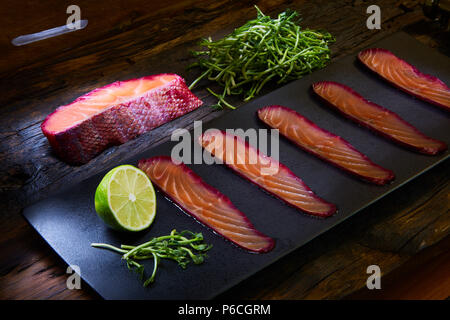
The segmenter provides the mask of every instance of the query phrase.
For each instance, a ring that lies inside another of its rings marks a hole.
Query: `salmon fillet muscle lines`
[[[160,156],[138,161],[138,167],[146,173],[153,183],[177,204],[188,214],[238,246],[247,250],[260,253],[269,252],[274,246],[274,240],[268,237],[256,230],[247,217],[235,207],[227,197],[214,188],[204,182],[203,180],[184,164],[177,164],[173,163],[171,158],[166,156]]]
[[[217,130],[207,131],[199,137],[198,141],[205,149],[240,175],[286,203],[302,211],[311,215],[322,217],[330,216],[336,212],[336,206],[320,198],[298,177],[284,165],[269,157],[263,154],[243,140],[240,137]]]
[[[82,164],[87,162],[109,146],[121,144],[137,136],[187,113],[199,107],[203,103],[187,87],[184,81],[180,76],[173,74],[162,74],[124,81],[119,81],[94,90],[78,98],[70,104],[59,107],[45,119],[41,126],[43,132],[56,154],[65,161],[71,164]]]
[[[395,113],[385,108],[367,100],[350,88],[342,84],[330,81],[324,81],[313,84],[313,90],[331,106],[335,108],[347,117],[368,128],[382,135],[399,144],[421,153],[432,155],[439,153],[447,148],[445,143],[428,137],[422,133]]]
[[[426,101],[441,107],[450,112],[450,89],[446,84],[436,77],[422,73],[418,69],[396,56],[391,52],[385,49],[377,48],[372,48],[361,51],[358,56],[358,59],[371,70],[376,73],[395,86],[406,92]]]
[[[268,106],[258,110],[258,117],[269,126],[273,128],[278,129],[281,134],[290,140],[302,149],[344,170],[364,179],[380,185],[382,185],[392,180],[395,177],[392,171],[385,169],[374,163],[366,156],[361,153],[345,140],[319,127],[309,120],[293,110],[279,105]]]

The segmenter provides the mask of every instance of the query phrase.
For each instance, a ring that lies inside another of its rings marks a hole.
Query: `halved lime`
[[[118,230],[133,231],[140,231],[149,227],[155,218],[156,210],[156,198],[154,189],[150,180],[142,170],[130,165],[122,165],[113,169],[106,174],[95,191],[95,208],[98,215],[109,225],[113,228]]]

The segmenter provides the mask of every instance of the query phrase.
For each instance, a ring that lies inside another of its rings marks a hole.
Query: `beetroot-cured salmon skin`
[[[140,160],[137,166],[145,172],[153,183],[165,194],[184,210],[186,213],[225,238],[240,247],[249,251],[260,253],[264,253],[273,249],[274,245],[274,240],[255,229],[255,228],[246,216],[233,205],[230,199],[211,186],[207,184],[196,174],[183,163],[175,164],[169,156],[159,156],[151,158]]]
[[[302,149],[344,170],[365,180],[381,185],[388,183],[394,178],[394,173],[390,170],[384,168],[374,163],[366,156],[357,150],[348,142],[342,138],[331,133],[319,127],[315,124],[295,111],[286,107],[277,105],[262,108],[258,110],[258,115],[259,119],[272,128],[278,129],[280,133]]]
[[[422,73],[415,67],[396,56],[391,52],[385,49],[379,48],[371,48],[361,51],[358,55],[358,59],[371,70],[395,86],[408,93],[425,101],[429,102],[449,111],[450,111],[450,88],[442,81],[434,76]]]
[[[78,98],[70,104],[58,107],[54,112],[47,117],[41,125],[42,130],[56,154],[63,160],[71,164],[84,164],[111,145],[118,145],[126,142],[141,134],[183,115],[199,107],[203,103],[187,87],[183,78],[175,74],[160,74],[141,78],[116,82],[94,90]]]
[[[395,113],[381,106],[367,100],[350,88],[342,84],[330,81],[324,81],[313,84],[313,90],[317,94],[331,106],[336,109],[348,118],[399,144],[421,153],[430,155],[434,155],[446,149],[447,145],[444,142],[428,137]]]
[[[224,163],[238,174],[289,205],[310,215],[321,217],[327,217],[333,215],[336,211],[336,206],[326,201],[319,197],[298,177],[288,168],[274,159],[263,154],[239,137],[219,130],[207,131],[198,138],[198,142],[210,153]]]

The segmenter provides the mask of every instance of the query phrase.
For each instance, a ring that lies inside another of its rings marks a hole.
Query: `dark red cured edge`
[[[339,83],[332,81],[322,81],[312,84],[313,90],[327,105],[332,107],[340,113],[349,119],[353,121],[390,140],[411,150],[417,151],[423,154],[430,155],[435,155],[447,149],[447,145],[443,142],[436,139],[431,138],[425,135],[412,125],[405,121],[400,116],[393,112],[379,105],[374,103],[367,100],[359,94],[349,87]],[[408,126],[417,134],[425,138],[436,142],[440,144],[440,147],[437,149],[421,148],[404,142],[396,139],[392,136],[383,132],[356,118],[346,113],[322,96],[315,90],[315,86],[320,84],[333,85],[341,89],[349,92],[354,95],[364,103],[366,103],[376,107],[377,108],[389,113]]]
[[[276,198],[282,201],[288,205],[301,211],[309,215],[320,217],[327,217],[331,216],[336,213],[337,210],[336,205],[325,200],[316,195],[307,185],[286,166],[272,158],[262,153],[257,149],[249,144],[248,142],[243,140],[239,137],[227,133],[222,130],[216,130],[220,131],[224,135],[232,136],[241,143],[244,143],[246,148],[252,149],[256,151],[258,156],[261,155],[270,159],[279,165],[279,169],[280,168],[287,171],[296,180],[308,191],[310,192],[312,198],[329,206],[330,210],[324,213],[311,212],[303,209],[290,203],[281,197],[275,194],[268,190],[263,186],[243,175],[239,172],[232,167],[234,166],[227,164],[224,160],[223,163],[234,172],[246,180],[254,184]],[[201,141],[203,134],[199,136],[198,141],[203,148]]]
[[[163,76],[173,76],[176,78],[171,81],[180,81],[186,86],[186,90],[191,94],[193,98],[198,100],[198,105],[189,111],[191,111],[201,106],[203,102],[188,89],[183,78],[177,74],[169,73],[163,73],[137,78],[114,82],[99,88],[97,88],[79,97],[70,103],[57,108],[45,118],[41,125],[41,130],[48,140],[53,150],[59,158],[68,163],[74,165],[78,165],[87,163],[110,146],[122,144],[136,137],[136,135],[124,141],[120,140],[112,140],[105,144],[101,150],[92,155],[88,155],[84,153],[86,151],[78,139],[78,134],[83,130],[91,126],[97,122],[101,122],[105,112],[109,112],[120,107],[120,105],[112,105],[101,112],[92,116],[92,117],[78,123],[59,132],[55,132],[47,130],[46,125],[51,116],[63,109],[81,100],[88,98],[91,94],[109,87],[118,86],[130,81],[135,81],[140,79],[149,80]],[[163,123],[156,126],[155,128],[161,126]]]
[[[252,228],[255,234],[268,241],[268,245],[265,247],[258,250],[249,249],[222,234],[200,217],[191,212],[184,207],[182,203],[178,202],[169,195],[155,182],[154,183],[161,192],[178,206],[188,215],[223,238],[237,246],[248,251],[259,253],[265,253],[271,251],[275,245],[275,241],[258,230],[253,225],[246,215],[236,208],[229,198],[213,187],[203,181],[201,177],[184,164],[175,164],[169,156],[157,156],[146,159],[141,159],[138,163],[138,167],[145,172],[144,168],[142,166],[147,163],[151,163],[155,161],[163,161],[172,163],[175,166],[181,166],[184,172],[204,187],[215,194],[224,201],[232,208],[236,210],[247,224],[247,227]]]
[[[355,148],[347,141],[341,137],[334,134],[316,125],[316,124],[292,109],[279,105],[272,105],[261,108],[257,111],[258,115],[258,118],[268,126],[272,127],[262,119],[260,115],[265,109],[280,108],[286,111],[291,113],[295,116],[301,118],[306,121],[309,125],[331,137],[336,138],[343,142],[348,148],[356,152],[361,155],[363,159],[373,166],[379,168],[388,173],[388,176],[384,179],[379,179],[373,178],[359,174],[344,167],[317,153],[310,149],[306,148],[298,143],[293,139],[285,135],[280,132],[282,135],[301,149],[325,161],[346,172],[363,179],[366,181],[372,182],[378,185],[383,185],[391,181],[395,178],[395,174],[391,170],[384,168],[370,160],[367,156],[360,152]]]
[[[380,52],[391,55],[398,59],[399,63],[403,63],[410,67],[412,71],[420,77],[428,79],[432,82],[437,82],[448,90],[450,90],[444,82],[438,78],[432,75],[422,73],[414,66],[410,64],[404,60],[398,57],[390,51],[386,49],[380,48],[371,48],[361,51],[358,55],[358,60],[373,72],[379,76],[384,80],[399,89],[417,98],[437,106],[445,110],[450,111],[450,107],[428,98],[418,94],[399,85],[387,78],[382,74],[375,70],[369,65],[362,60],[362,55],[368,52],[372,52],[376,53]]]

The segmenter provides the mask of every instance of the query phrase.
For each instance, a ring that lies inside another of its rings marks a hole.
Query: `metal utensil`
[[[19,36],[15,38],[11,41],[14,46],[20,46],[34,42],[61,35],[67,33],[83,29],[87,26],[89,20],[80,20],[79,28],[75,28],[71,29],[66,25],[61,26],[45,30],[35,33],[24,35]]]

